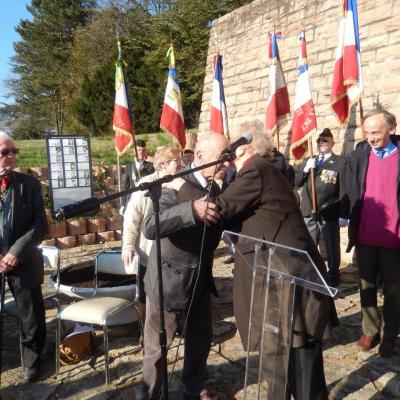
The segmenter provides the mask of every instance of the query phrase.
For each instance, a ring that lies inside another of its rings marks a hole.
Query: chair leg
[[[61,333],[60,332],[61,324],[60,319],[57,314],[56,323],[56,342],[55,357],[56,371],[56,375],[58,375],[60,371],[60,348],[59,350],[60,342],[60,337]]]
[[[22,325],[19,317],[17,315],[16,319],[19,335],[19,346],[20,350],[21,366],[23,370],[25,367],[24,359],[23,354],[23,349],[22,342],[23,338],[22,331]]]
[[[105,378],[107,386],[110,382],[109,367],[109,354],[108,341],[108,337],[107,324],[105,324],[104,327],[104,347],[105,367]]]

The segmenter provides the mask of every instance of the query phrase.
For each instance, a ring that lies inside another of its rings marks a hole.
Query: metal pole
[[[117,171],[118,187],[118,191],[121,192],[121,173],[120,162],[120,158],[118,154],[117,155]],[[120,207],[122,207],[122,197],[119,198]]]

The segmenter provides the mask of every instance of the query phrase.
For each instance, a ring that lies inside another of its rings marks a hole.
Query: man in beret
[[[345,157],[334,154],[332,150],[335,143],[330,129],[326,128],[320,133],[317,140],[318,150],[318,155],[305,160],[299,170],[299,174],[297,174],[295,183],[297,187],[303,187],[300,206],[302,214],[308,229],[314,241],[324,248],[328,266],[328,275],[329,283],[333,286],[338,286],[339,282],[339,269],[341,256],[340,251],[340,234],[339,227],[346,224],[345,218],[347,214],[345,196],[346,192],[345,187],[345,177],[347,161]],[[312,208],[311,169],[315,170],[316,215],[313,215]]]

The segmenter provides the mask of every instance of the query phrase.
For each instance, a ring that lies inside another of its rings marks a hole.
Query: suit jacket
[[[307,251],[322,275],[326,276],[326,267],[306,227],[294,194],[286,179],[269,161],[262,157],[256,155],[239,171],[236,179],[216,201],[226,227],[233,229],[245,235]],[[300,288],[297,291],[296,308],[294,316],[292,346],[297,347],[303,346],[310,340],[320,340],[329,336],[331,325],[338,323],[332,298]],[[239,237],[238,249],[243,256],[237,254],[235,261],[233,296],[235,316],[243,345],[247,350],[251,294],[253,277],[252,262],[254,255],[254,243]],[[278,251],[273,262],[279,262],[288,274],[300,276],[307,280],[309,269],[305,268],[304,259],[288,258]],[[250,351],[260,347],[260,323],[264,306],[261,296],[255,300],[254,309],[260,316],[252,321],[258,334],[252,335],[250,342]],[[283,321],[288,316],[287,311],[291,305],[287,290],[283,301],[278,307],[283,313]]]
[[[202,239],[204,225],[195,221],[192,210],[192,201],[204,196],[207,192],[192,174],[185,177],[185,182],[177,192],[163,187],[160,203],[160,224],[161,246],[162,268],[165,306],[167,311],[179,311],[187,308],[192,298],[194,303],[206,293],[210,291],[217,295],[212,274],[212,267],[215,250],[218,246],[221,234],[220,227],[215,225],[206,228],[205,242],[202,246]],[[158,284],[156,250],[154,243],[150,253],[147,271],[145,277],[145,290],[152,302],[158,304]],[[149,239],[155,240],[155,217],[154,213],[146,217],[144,221],[144,234]],[[215,183],[212,189],[213,196],[221,192]],[[194,291],[196,281],[196,290]]]
[[[338,221],[339,217],[345,218],[347,214],[346,187],[346,176],[347,158],[333,154],[327,159],[323,163],[321,167],[316,173],[315,186],[317,206],[317,213],[326,220]],[[303,171],[307,160],[305,160],[300,167],[299,172],[296,177],[296,187],[303,187],[300,206],[303,217],[312,216],[311,172],[306,173]]]
[[[41,183],[30,175],[23,174],[16,172],[12,172],[12,186],[10,187],[12,198],[12,221],[10,246],[8,251],[18,258],[19,262],[16,268],[8,273],[8,277],[20,279],[22,288],[33,288],[39,286],[43,283],[44,268],[42,252],[38,247],[44,238],[47,230],[47,219],[45,214],[44,205],[41,193]]]
[[[135,161],[126,165],[124,181],[123,190],[127,190],[135,187],[135,182],[138,182],[142,178],[155,172],[154,167],[152,163],[147,161],[143,161],[143,168],[140,172],[137,170]],[[124,196],[123,201],[125,207],[130,198],[130,195]]]

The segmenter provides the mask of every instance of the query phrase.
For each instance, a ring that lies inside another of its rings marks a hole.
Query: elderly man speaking
[[[207,209],[207,204],[201,201],[207,194],[212,198],[221,193],[219,188],[212,179],[222,179],[229,164],[225,162],[216,166],[210,167],[185,176],[180,187],[177,191],[163,187],[160,203],[161,212],[160,219],[161,249],[167,346],[171,345],[176,329],[184,326],[185,349],[183,371],[183,400],[217,400],[218,398],[207,389],[207,359],[211,346],[212,332],[210,292],[216,294],[212,271],[214,252],[220,240],[221,232],[219,226],[205,226],[202,221]],[[143,385],[136,399],[160,399],[161,384],[160,369],[161,352],[159,342],[159,333],[158,280],[156,264],[156,249],[153,244],[149,259],[145,279],[145,289],[147,297],[144,336]],[[229,143],[223,135],[217,134],[200,135],[195,148],[195,157],[191,167],[198,167],[217,160]],[[144,220],[144,234],[149,239],[155,240],[155,215],[150,213]]]

